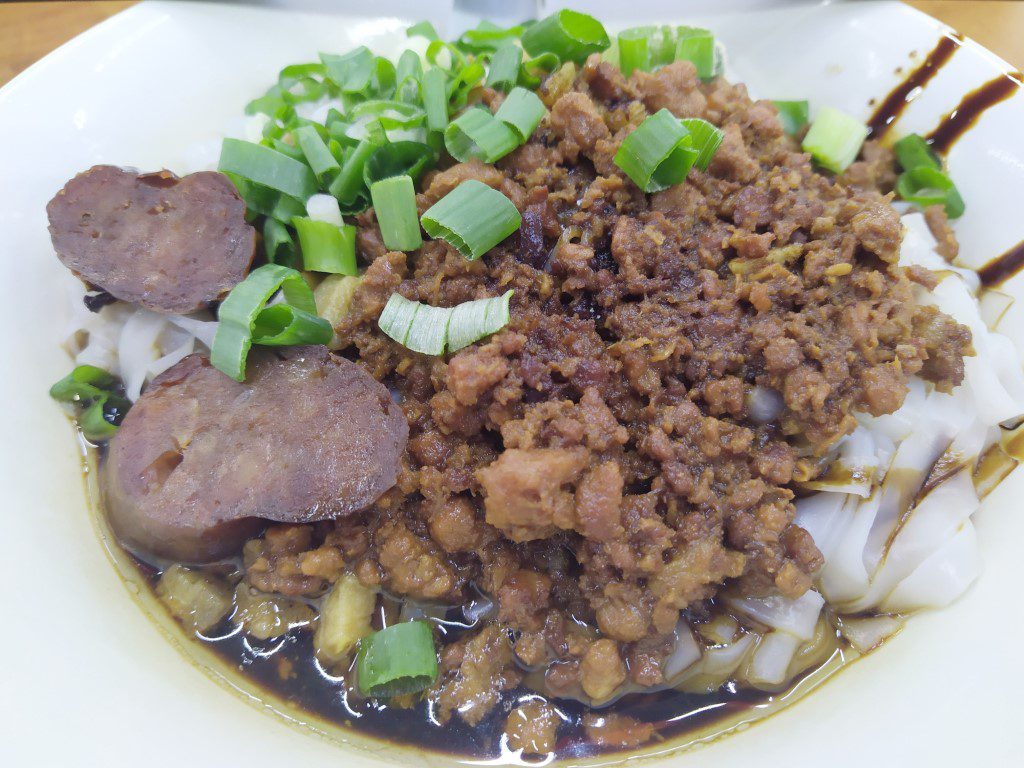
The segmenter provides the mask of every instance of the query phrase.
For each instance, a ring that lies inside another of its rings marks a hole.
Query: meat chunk
[[[551,705],[543,701],[532,700],[524,703],[511,712],[506,723],[505,732],[507,736],[509,749],[513,751],[521,751],[526,755],[544,755],[554,751],[556,744],[556,735],[560,720],[558,713]]]
[[[228,178],[217,172],[200,172],[179,178],[169,171],[141,174],[111,166],[96,166],[70,180],[47,206],[52,243],[61,262],[84,280],[115,297],[158,312],[179,313],[192,312],[221,297],[243,279],[253,261],[256,238],[255,229],[245,222],[246,207]]]
[[[367,507],[395,482],[408,434],[407,422],[385,388],[356,365],[335,356],[322,347],[294,347],[280,354],[261,350],[251,355],[248,381],[239,384],[212,367],[206,357],[191,355],[155,379],[126,417],[110,444],[101,472],[101,486],[112,528],[125,547],[143,556],[155,555],[188,562],[205,562],[233,552],[267,520],[296,523],[335,518]]]
[[[513,449],[504,451],[497,461],[476,473],[486,495],[485,504],[487,522],[502,530],[511,540],[519,542],[548,537],[559,529],[573,528],[573,495],[564,487],[578,478],[585,465],[586,453],[584,449]]]
[[[609,139],[610,133],[591,99],[583,93],[571,92],[561,97],[555,104],[551,112],[551,124],[555,131],[564,138],[571,141],[587,155],[593,154],[598,140]]]
[[[663,67],[653,74],[638,70],[634,74],[635,83],[645,106],[652,112],[665,108],[678,117],[701,117],[707,102],[706,98],[700,90],[696,67],[689,61],[681,60]]]

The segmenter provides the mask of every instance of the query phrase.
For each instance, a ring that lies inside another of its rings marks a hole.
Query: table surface
[[[90,2],[8,2],[0,4],[0,85],[52,50],[86,29],[134,3],[126,0],[94,0]],[[984,45],[1019,69],[1024,69],[1024,34],[1024,0],[907,0],[908,4],[923,10]]]

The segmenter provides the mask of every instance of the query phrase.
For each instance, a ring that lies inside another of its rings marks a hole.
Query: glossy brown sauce
[[[883,137],[930,80],[938,73],[941,68],[952,56],[962,43],[963,37],[957,33],[953,32],[940,38],[934,49],[927,54],[921,64],[913,70],[883,99],[879,102],[867,124],[869,128],[869,138],[877,140]]]
[[[1014,276],[1024,268],[1024,240],[1005,252],[989,261],[977,271],[982,286],[988,288],[997,286],[1005,282]]]
[[[505,722],[511,710],[539,694],[524,685],[503,693],[502,702],[474,727],[455,717],[440,725],[429,702],[421,696],[402,705],[362,698],[345,684],[344,680],[325,671],[316,659],[311,631],[296,631],[264,642],[248,635],[228,617],[204,636],[185,638],[186,644],[200,643],[214,652],[227,672],[237,674],[259,689],[258,698],[272,707],[275,700],[282,701],[325,722],[404,749],[432,751],[446,757],[476,762],[484,759],[499,764],[531,763],[546,764],[553,755],[524,757],[509,750],[503,738]],[[836,631],[829,629],[819,650],[818,661],[794,677],[782,691],[773,693],[739,686],[730,681],[711,693],[694,693],[674,689],[628,694],[608,706],[594,711],[576,700],[550,699],[563,720],[553,756],[557,760],[684,746],[692,742],[721,736],[741,724],[765,718],[826,680],[844,666],[860,657]],[[635,749],[595,745],[587,736],[582,719],[589,712],[622,714],[656,727],[653,740]],[[460,606],[455,606],[435,625],[444,644],[474,631],[479,626],[465,619]],[[136,574],[153,591],[161,572],[129,555]]]
[[[1000,75],[965,95],[954,109],[942,118],[939,124],[925,137],[935,151],[945,155],[951,148],[978,120],[987,110],[1018,93],[1024,84],[1024,76],[1019,71]]]

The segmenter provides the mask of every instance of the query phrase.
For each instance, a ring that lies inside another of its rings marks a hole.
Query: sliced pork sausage
[[[70,180],[47,205],[50,235],[59,260],[84,280],[120,299],[160,312],[189,313],[222,296],[244,278],[252,262],[256,241],[255,229],[245,222],[245,206],[228,177],[216,172],[199,172],[179,178],[169,171],[141,174],[111,166],[96,166]]]
[[[207,358],[192,354],[155,379],[127,415],[110,444],[99,478],[110,523],[123,546],[145,558],[154,556],[198,564],[236,553],[245,539],[258,531],[262,521],[307,522],[338,517],[367,508],[395,483],[408,435],[407,421],[386,388],[357,365],[328,352],[325,347],[296,347],[277,352],[261,349],[250,354],[247,381],[239,384],[211,366]]]

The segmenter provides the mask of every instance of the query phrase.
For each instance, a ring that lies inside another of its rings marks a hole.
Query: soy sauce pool
[[[475,726],[468,726],[457,715],[441,725],[429,700],[419,696],[405,706],[363,698],[346,684],[344,678],[327,672],[316,659],[311,630],[295,630],[275,640],[259,641],[249,636],[228,617],[203,636],[189,634],[172,618],[154,592],[161,572],[135,558],[118,545],[103,516],[96,474],[101,452],[83,441],[84,478],[94,524],[107,552],[131,594],[164,630],[170,632],[184,657],[213,679],[238,693],[264,713],[269,709],[292,725],[303,725],[341,744],[384,746],[422,756],[425,750],[439,757],[466,763],[505,765],[545,765],[561,760],[662,753],[723,737],[751,723],[765,719],[811,692],[861,655],[835,633],[828,632],[823,655],[779,691],[767,692],[726,683],[711,693],[696,694],[673,689],[626,695],[609,706],[593,710],[573,700],[549,699],[562,719],[554,752],[544,755],[526,755],[510,750],[503,733],[508,714],[523,701],[539,697],[524,685],[503,694],[500,704]],[[600,717],[623,715],[654,726],[654,738],[638,746],[599,745],[588,736],[583,721],[588,712]],[[461,609],[453,608],[441,623],[447,640],[473,630],[460,625]]]

